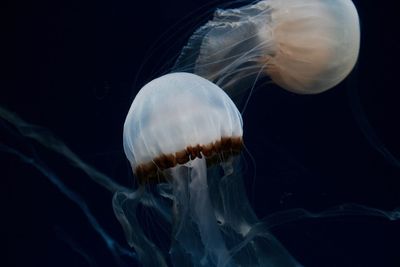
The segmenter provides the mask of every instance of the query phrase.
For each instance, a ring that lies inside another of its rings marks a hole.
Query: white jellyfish
[[[349,0],[263,0],[253,4],[238,8],[224,10],[220,9],[215,12],[213,19],[200,28],[193,34],[184,48],[174,67],[174,71],[181,71],[192,72],[213,82],[235,97],[244,90],[252,87],[257,79],[263,77],[268,77],[275,83],[281,87],[292,92],[303,94],[313,94],[325,91],[333,87],[343,80],[351,71],[357,60],[360,43],[360,29],[357,11],[353,3]]]
[[[187,73],[172,73],[153,80],[142,88],[132,103],[124,125],[124,151],[141,186],[134,194],[119,192],[114,197],[114,207],[117,217],[122,224],[130,243],[134,248],[144,266],[166,266],[169,260],[176,266],[300,266],[274,237],[259,223],[246,198],[240,175],[240,152],[243,145],[242,136],[243,132],[241,115],[235,105],[225,92],[213,83],[196,75]],[[164,219],[172,223],[171,248],[166,252],[161,251],[143,232],[138,221],[136,209],[140,199],[147,198]],[[156,193],[150,193],[152,185],[156,187]],[[165,203],[170,201],[170,207]],[[172,213],[172,218],[167,217]]]

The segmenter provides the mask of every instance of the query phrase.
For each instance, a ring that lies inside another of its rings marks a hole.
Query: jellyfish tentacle
[[[0,106],[0,117],[15,127],[16,130],[23,136],[35,141],[54,152],[64,156],[70,163],[78,168],[88,175],[93,181],[112,192],[124,190],[130,190],[125,187],[112,180],[111,178],[99,171],[85,162],[74,153],[67,145],[45,128],[32,124],[26,122],[16,114]]]
[[[114,193],[113,202],[114,213],[123,228],[129,245],[135,249],[141,264],[144,266],[155,267],[167,267],[167,265],[162,254],[152,241],[150,241],[145,235],[138,221],[136,213],[136,209],[144,192],[142,187],[134,192],[123,192],[119,191]]]
[[[96,218],[92,213],[85,201],[75,192],[70,189],[63,183],[61,178],[55,173],[43,162],[40,159],[36,154],[34,149],[31,148],[33,156],[29,156],[18,150],[13,148],[6,145],[0,144],[0,151],[14,155],[20,158],[20,160],[32,166],[38,170],[45,177],[63,194],[80,208],[90,224],[98,235],[102,238],[111,254],[112,254],[116,262],[120,266],[124,266],[123,260],[121,258],[122,256],[126,256],[137,261],[137,257],[135,253],[124,248],[119,244],[105,231]]]
[[[225,234],[224,236],[225,240],[234,239],[233,245],[230,249],[230,256],[241,266],[253,266],[254,263],[257,266],[301,266],[289,253],[283,246],[269,231],[269,229],[260,222],[252,209],[245,192],[241,173],[239,169],[241,165],[239,156],[237,156],[225,161],[220,164],[224,174],[222,177],[215,175],[209,175],[211,182],[210,187],[219,189],[211,192],[214,210],[222,222],[220,227]],[[231,234],[233,230],[235,235]],[[247,257],[243,255],[252,255]]]

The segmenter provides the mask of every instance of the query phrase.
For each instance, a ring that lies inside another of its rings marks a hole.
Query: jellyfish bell
[[[275,83],[281,87],[292,92],[303,94],[313,94],[325,91],[340,83],[350,72],[354,66],[358,57],[360,42],[360,31],[358,14],[354,5],[350,0],[264,0],[236,9],[216,10],[213,19],[197,30],[191,37],[174,66],[174,70],[190,71],[212,81],[232,95],[251,87],[256,79],[263,76],[267,76]]]
[[[162,177],[162,171],[179,165],[186,164],[192,160],[204,157],[211,161],[213,157],[239,153],[241,148],[243,131],[241,114],[226,93],[209,81],[196,75],[187,73],[171,73],[151,81],[142,88],[134,100],[128,113],[124,127],[124,150],[134,172],[142,184],[155,179]]]
[[[167,262],[172,262],[173,266],[300,266],[274,237],[260,225],[247,200],[239,171],[240,159],[239,154],[243,145],[243,126],[241,114],[227,94],[215,84],[194,74],[186,73],[171,73],[156,79],[147,84],[139,91],[130,108],[124,126],[124,150],[139,183],[139,190],[132,194],[117,192],[114,196],[113,203],[115,214],[125,230],[129,244],[133,246],[144,266],[167,266]],[[171,226],[170,249],[163,252],[144,234],[138,219],[136,210],[139,202],[146,202],[162,215]],[[158,187],[158,195],[140,194],[151,185]],[[144,195],[152,200],[148,201],[139,200]]]

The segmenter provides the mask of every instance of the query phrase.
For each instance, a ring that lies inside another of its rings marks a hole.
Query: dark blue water
[[[150,1],[66,1],[16,2],[6,7],[6,31],[2,38],[7,47],[2,51],[6,69],[0,91],[0,105],[16,113],[26,121],[48,129],[65,142],[67,146],[85,161],[123,185],[133,186],[133,178],[122,149],[122,125],[129,107],[137,91],[147,82],[167,72],[191,33],[200,25],[211,18],[212,10],[225,2],[154,0]],[[251,204],[260,218],[278,211],[300,207],[316,213],[344,203],[356,203],[387,211],[400,207],[400,169],[395,157],[400,158],[400,102],[398,65],[400,54],[396,37],[399,33],[394,3],[381,4],[373,1],[354,1],[360,15],[362,35],[359,62],[352,74],[334,89],[320,95],[302,96],[289,93],[275,86],[260,88],[255,92],[244,115],[244,140],[254,160],[246,153],[247,170],[244,178]],[[0,156],[1,184],[1,238],[3,247],[0,266],[117,266],[112,253],[78,206],[63,195],[46,176],[16,156],[2,152]],[[307,219],[277,226],[272,231],[293,256],[305,266],[394,266],[400,266],[400,223],[379,217],[350,216],[333,218]],[[110,193],[88,179],[86,175],[70,164],[62,157],[16,134],[12,126],[1,121],[0,143],[38,157],[73,191],[82,196],[104,230],[124,248],[128,248],[121,228],[113,213]],[[136,261],[126,256],[123,260],[135,267]],[[146,224],[151,225],[154,217],[148,216]]]

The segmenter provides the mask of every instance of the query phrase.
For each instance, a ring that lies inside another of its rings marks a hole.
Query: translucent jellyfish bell
[[[360,41],[360,34],[358,14],[354,5],[350,0],[265,0],[239,8],[216,11],[213,19],[196,31],[182,51],[174,68],[177,71],[190,71],[212,81],[231,94],[235,94],[239,91],[250,87],[258,77],[267,75],[277,84],[287,90],[303,94],[313,94],[322,92],[335,86],[347,76],[355,65],[358,56]]]
[[[163,170],[173,167],[179,164],[185,164],[194,159],[205,157],[210,158],[223,152],[240,152],[242,140],[242,120],[241,115],[232,101],[220,88],[207,80],[195,75],[187,73],[173,73],[161,77],[152,81],[143,87],[134,100],[127,116],[124,127],[124,149],[135,173],[143,183],[150,179],[157,179]]]
[[[134,247],[143,266],[168,266],[167,262],[172,262],[173,266],[275,266],[300,266],[255,216],[247,200],[239,169],[240,156],[236,156],[242,148],[242,117],[235,105],[225,92],[213,83],[196,75],[187,73],[172,73],[153,80],[142,88],[132,103],[124,125],[124,150],[141,185],[135,193],[119,192],[115,194],[113,202],[115,213],[124,228],[129,244]],[[150,206],[160,214],[171,225],[170,247],[167,252],[160,249],[144,234],[138,221],[136,210],[139,202]],[[156,186],[156,190],[145,190],[152,186]]]

